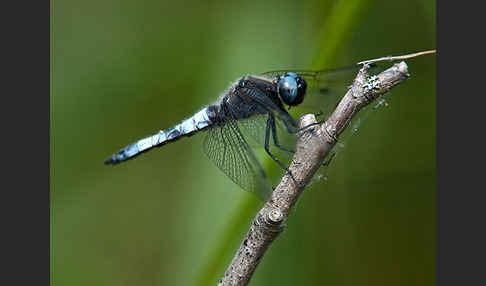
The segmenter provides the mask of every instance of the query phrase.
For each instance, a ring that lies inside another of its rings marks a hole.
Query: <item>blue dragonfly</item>
[[[331,87],[339,86],[345,87],[353,77],[360,66],[353,66],[329,70],[318,71],[290,70],[274,71],[256,75],[246,75],[234,82],[221,96],[217,103],[206,106],[187,119],[169,129],[160,131],[153,135],[140,140],[122,149],[105,160],[105,164],[117,164],[133,158],[147,151],[195,134],[199,132],[206,132],[203,148],[205,153],[216,166],[220,169],[235,183],[243,189],[256,195],[262,200],[266,200],[272,191],[268,178],[260,163],[252,150],[252,142],[263,145],[266,153],[284,170],[289,170],[274,153],[270,147],[289,153],[293,153],[292,149],[280,143],[279,134],[286,133],[296,138],[298,129],[296,121],[286,108],[302,106],[305,101],[311,103],[311,108],[325,108],[327,115],[333,109],[342,93],[329,96],[332,92]]]

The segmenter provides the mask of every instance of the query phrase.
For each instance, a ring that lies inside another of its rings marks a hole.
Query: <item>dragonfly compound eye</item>
[[[278,82],[278,92],[281,98],[286,104],[291,106],[295,106],[302,103],[305,93],[307,85],[304,79],[294,73],[289,72],[284,75]]]

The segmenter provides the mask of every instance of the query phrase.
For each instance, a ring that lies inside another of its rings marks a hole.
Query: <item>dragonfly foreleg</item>
[[[269,115],[269,120],[271,117],[271,130],[273,139],[275,146],[282,150],[293,154],[295,151],[282,146],[279,143],[277,134],[275,121],[272,115]]]
[[[264,148],[268,155],[276,162],[280,165],[280,167],[287,171],[293,180],[293,181],[297,183],[291,171],[276,157],[270,152],[269,147],[269,141],[270,133],[272,129],[272,121],[274,124],[273,117],[271,116],[269,116],[267,120],[265,138],[265,143]]]

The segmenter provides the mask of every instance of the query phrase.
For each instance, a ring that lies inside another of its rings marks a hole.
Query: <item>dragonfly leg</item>
[[[284,124],[287,130],[290,134],[296,134],[298,130],[297,128],[291,126],[291,124],[289,124],[286,120],[282,120],[282,121]]]
[[[275,146],[282,150],[292,154],[296,152],[295,151],[291,149],[289,149],[280,145],[279,143],[277,134],[276,129],[275,121],[272,115],[269,115],[269,120],[271,117],[271,123],[270,121],[271,126],[271,130],[274,144],[275,144]]]
[[[282,168],[288,172],[293,180],[293,181],[297,183],[291,171],[276,157],[270,152],[269,147],[269,141],[270,133],[272,129],[271,125],[273,120],[273,117],[269,116],[267,120],[266,130],[265,139],[265,143],[264,148],[267,153],[273,160],[279,164],[281,168]]]

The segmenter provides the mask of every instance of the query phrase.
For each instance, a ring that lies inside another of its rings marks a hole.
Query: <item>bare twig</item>
[[[409,77],[407,64],[402,61],[376,76],[370,77],[367,73],[369,66],[366,62],[355,79],[353,84],[326,122],[320,126],[316,122],[315,116],[309,114],[302,117],[299,122],[300,127],[303,128],[299,135],[295,153],[289,168],[295,180],[288,173],[283,177],[267,202],[257,214],[253,221],[249,231],[240,246],[235,256],[218,285],[247,285],[251,278],[254,271],[266,250],[272,242],[284,229],[286,219],[302,191],[336,143],[339,136],[359,110]],[[414,55],[401,56],[409,59]],[[417,56],[427,52],[413,54]],[[310,124],[314,125],[303,129]]]
[[[391,56],[383,57],[375,59],[370,60],[366,60],[358,63],[358,65],[368,64],[377,62],[382,61],[388,61],[403,60],[411,58],[429,54],[435,54],[436,52],[436,50],[430,50],[428,51],[424,51],[410,54],[398,56]]]

